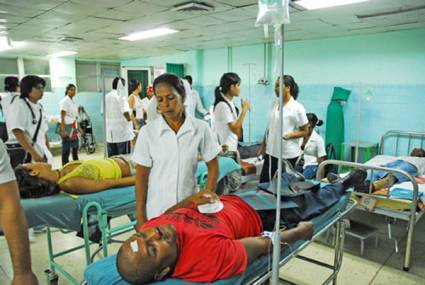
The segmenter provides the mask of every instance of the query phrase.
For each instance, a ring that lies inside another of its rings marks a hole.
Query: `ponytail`
[[[214,96],[215,94],[214,110],[218,103],[225,101],[224,94],[226,94],[230,89],[232,85],[240,84],[241,80],[237,73],[229,72],[223,74],[220,80],[220,85],[215,88]]]

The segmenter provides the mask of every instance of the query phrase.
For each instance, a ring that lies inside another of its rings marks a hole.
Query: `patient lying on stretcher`
[[[89,194],[116,187],[121,187],[135,184],[135,167],[128,156],[117,156],[109,158],[100,158],[88,160],[74,161],[64,165],[61,169],[53,170],[51,165],[46,163],[31,163],[20,165],[14,169],[20,192],[21,198],[37,198],[56,194],[62,191],[72,194]]]
[[[379,166],[388,168],[402,170],[414,177],[417,177],[425,175],[425,150],[421,148],[416,148],[411,151],[410,156],[402,156],[398,157],[393,161],[384,164]],[[369,188],[372,192],[384,189],[389,188],[395,184],[403,182],[408,181],[407,177],[401,174],[395,173],[388,173],[384,171],[373,171],[373,173],[370,173],[365,181],[354,187],[356,191],[365,193],[369,193]],[[328,180],[333,180],[332,178],[336,179],[338,177],[329,177],[328,175]]]
[[[271,240],[261,235],[264,230],[273,230],[273,222],[274,216],[256,210],[238,196],[218,196],[210,192],[201,192],[192,196],[170,209],[164,214],[148,221],[141,227],[140,231],[124,242],[117,255],[117,269],[123,279],[133,284],[144,284],[154,280],[160,280],[168,277],[172,277],[194,282],[212,282],[219,279],[225,279],[244,272],[248,264],[263,255],[270,253]],[[313,201],[309,207],[315,207],[324,212],[327,208],[323,207],[329,199],[335,199],[335,204],[343,194],[345,190],[366,177],[366,171],[357,170],[338,183],[330,184],[314,192],[307,192],[306,200]],[[279,232],[281,243],[292,243],[299,240],[308,240],[312,238],[313,232],[313,225],[309,222],[298,221],[298,225],[290,229]],[[200,209],[198,205],[204,205],[221,200],[222,206],[215,209],[220,211],[206,213]],[[305,204],[299,208],[304,209]],[[287,216],[282,214],[283,219]]]

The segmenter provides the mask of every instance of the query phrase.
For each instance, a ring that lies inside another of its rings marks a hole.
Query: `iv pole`
[[[279,265],[281,249],[280,244],[280,217],[281,199],[282,167],[282,140],[280,138],[278,145],[279,150],[278,155],[277,185],[276,194],[277,199],[276,204],[276,210],[275,227],[273,239],[273,251],[272,272],[271,285],[279,285]],[[280,39],[281,65],[280,72],[279,79],[280,77],[279,92],[279,120],[278,133],[282,139],[283,138],[282,130],[283,120],[284,93],[283,90],[284,84],[283,80],[284,70],[284,24],[282,24],[276,31],[280,30],[281,37]],[[279,45],[278,41],[275,45]]]

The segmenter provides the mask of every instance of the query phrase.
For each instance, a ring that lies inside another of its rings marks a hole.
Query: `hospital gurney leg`
[[[411,260],[412,247],[414,230],[415,225],[416,221],[416,212],[411,212],[410,218],[408,222],[408,232],[406,244],[406,252],[404,257],[403,268],[404,271],[409,271]]]

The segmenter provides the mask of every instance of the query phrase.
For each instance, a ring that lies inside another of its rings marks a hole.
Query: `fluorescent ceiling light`
[[[50,57],[62,57],[69,56],[77,54],[77,52],[73,51],[63,51],[59,52],[47,55]]]
[[[6,23],[7,21],[7,19],[0,19],[0,23]]]
[[[305,8],[309,10],[317,9],[326,8],[345,5],[364,2],[368,1],[369,0],[299,0],[292,3]]]
[[[122,40],[135,41],[150,38],[157,37],[178,32],[180,31],[168,28],[156,28],[158,29],[154,29],[133,33],[123,37],[118,38]]]
[[[25,45],[26,45],[26,43],[22,41],[12,41],[8,38],[5,36],[0,36],[0,52],[9,50],[19,48]]]

